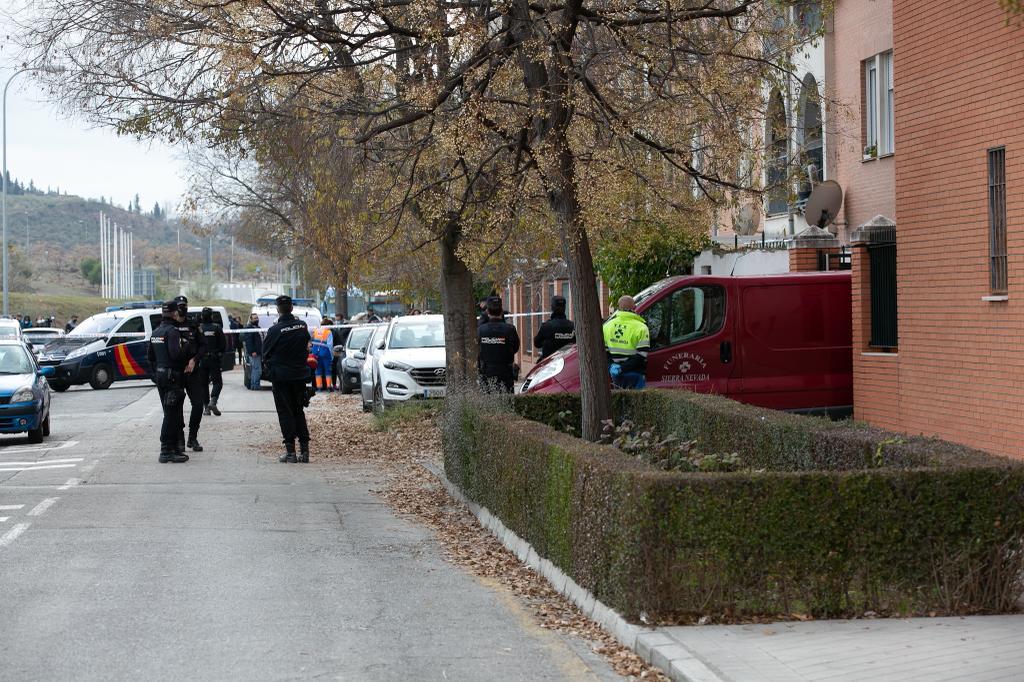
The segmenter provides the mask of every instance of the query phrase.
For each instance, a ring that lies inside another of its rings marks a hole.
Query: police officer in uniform
[[[561,296],[554,296],[551,300],[552,314],[550,319],[542,324],[534,339],[534,346],[541,348],[540,359],[544,359],[563,347],[575,341],[575,330],[574,323],[566,318],[566,299]]]
[[[182,319],[175,301],[167,301],[162,306],[162,322],[152,333],[147,352],[151,365],[155,368],[155,379],[163,411],[163,418],[160,435],[159,463],[180,463],[189,460],[183,448],[183,431],[184,425],[183,410],[185,398],[184,381],[188,345],[181,337],[178,326]]]
[[[514,359],[520,347],[520,341],[516,328],[512,325],[504,321],[504,313],[500,297],[492,296],[487,299],[486,310],[489,321],[478,327],[479,354],[479,366],[481,382],[488,389],[508,393],[512,392],[515,378]]]
[[[212,390],[209,394],[209,400],[205,406],[204,415],[222,416],[217,406],[218,400],[223,388],[222,369],[222,357],[227,348],[226,338],[221,325],[214,321],[212,308],[204,307],[201,313],[200,333],[202,333],[205,349],[205,353],[200,363],[207,374],[209,381],[212,385]]]
[[[309,463],[309,433],[303,407],[306,400],[306,386],[310,370],[306,363],[311,343],[311,338],[307,325],[292,314],[293,304],[290,296],[282,295],[275,300],[280,318],[268,331],[263,343],[263,374],[271,380],[274,399],[286,452],[279,458],[280,462],[296,463]],[[296,457],[296,439],[301,449]]]
[[[188,425],[188,439],[186,445],[195,452],[202,452],[203,448],[197,440],[199,428],[208,398],[208,383],[207,374],[200,362],[206,353],[203,335],[196,324],[188,321],[188,299],[184,296],[179,296],[174,299],[180,315],[178,331],[189,346],[185,371],[185,388],[190,404],[190,413]]]

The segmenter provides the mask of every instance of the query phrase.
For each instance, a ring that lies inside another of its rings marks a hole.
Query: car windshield
[[[0,375],[28,374],[34,371],[33,362],[28,354],[27,349],[20,345],[5,345],[0,347]]]
[[[346,349],[365,349],[368,344],[368,340],[374,329],[370,327],[365,327],[363,328],[356,328],[351,331],[346,343]]]
[[[109,316],[94,316],[86,319],[69,333],[69,336],[96,335],[107,335],[119,323],[126,318],[111,315]]]
[[[445,347],[443,322],[439,319],[435,321],[420,321],[397,322],[393,327],[388,345],[388,349],[401,349],[424,348]]]

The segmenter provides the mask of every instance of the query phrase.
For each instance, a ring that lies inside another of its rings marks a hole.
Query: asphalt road
[[[226,376],[223,418],[205,418],[200,438],[207,450],[183,465],[157,463],[159,412],[155,391],[149,383],[118,384],[105,392],[80,387],[54,397],[51,438],[42,446],[29,446],[24,438],[0,437],[0,680],[204,679],[517,680],[613,679],[613,672],[582,643],[538,628],[520,604],[443,560],[428,530],[393,516],[371,491],[381,483],[373,469],[283,465],[254,446],[274,432],[271,393],[244,391],[234,372]]]

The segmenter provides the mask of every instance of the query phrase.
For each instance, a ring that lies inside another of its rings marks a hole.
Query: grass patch
[[[385,432],[390,431],[400,426],[436,417],[440,408],[439,401],[417,400],[409,400],[374,413],[373,418],[375,431]]]

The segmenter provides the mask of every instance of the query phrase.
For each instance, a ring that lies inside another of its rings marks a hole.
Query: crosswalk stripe
[[[24,507],[24,504],[16,504],[14,505],[0,505],[0,511],[9,511],[18,510]]]
[[[58,464],[75,463],[83,461],[85,458],[66,458],[64,459],[55,459],[32,461],[6,461],[0,460],[0,467],[13,466],[28,466],[35,465]]]
[[[56,464],[58,465],[35,466],[26,466],[10,468],[3,468],[0,464],[0,473],[38,470],[49,469],[72,468],[77,466],[77,464]]]
[[[31,525],[27,523],[22,524],[18,524],[11,528],[7,533],[0,537],[0,548],[7,546],[19,536]]]

